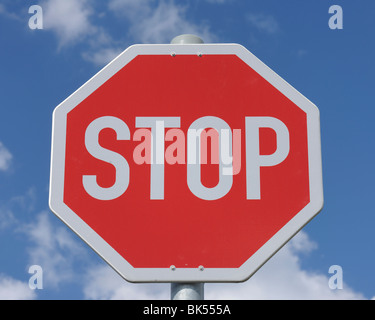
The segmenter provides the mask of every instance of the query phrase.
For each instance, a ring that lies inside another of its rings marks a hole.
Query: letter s
[[[129,165],[125,158],[119,154],[113,151],[104,148],[99,145],[99,132],[105,128],[111,128],[116,132],[118,140],[130,140],[130,132],[126,123],[118,118],[110,116],[103,116],[92,121],[87,128],[85,134],[85,145],[88,152],[94,157],[105,162],[112,164],[116,170],[116,176],[115,183],[110,187],[103,188],[97,184],[96,175],[83,175],[83,186],[87,193],[94,198],[101,200],[112,200],[122,195],[128,187],[129,183]]]

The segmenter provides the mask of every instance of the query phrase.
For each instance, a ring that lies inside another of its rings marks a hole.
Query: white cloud
[[[56,289],[64,282],[74,283],[82,288],[83,299],[106,300],[115,300],[130,299],[151,300],[170,299],[170,284],[132,284],[123,279],[110,267],[104,263],[99,265],[87,255],[86,247],[81,246],[81,242],[75,240],[69,230],[62,226],[53,226],[49,212],[42,212],[36,216],[35,221],[23,227],[23,231],[28,237],[30,244],[28,251],[30,258],[30,264],[40,265],[43,269],[43,283],[45,290]],[[352,289],[344,280],[343,289],[334,290],[329,288],[329,279],[332,274],[306,270],[302,267],[301,259],[317,248],[317,244],[309,239],[307,234],[301,231],[273,257],[250,279],[244,283],[234,284],[205,284],[205,299],[214,300],[232,299],[237,300],[255,300],[259,299],[270,300],[274,299],[301,300],[306,299],[310,300],[367,299],[363,294]],[[77,267],[77,262],[81,262],[85,267]],[[17,281],[8,281],[7,283],[17,284]]]
[[[23,282],[10,277],[0,273],[0,300],[28,300],[35,299],[36,297],[35,291],[29,288],[28,283]]]
[[[41,7],[43,8],[43,21],[45,29],[54,31],[57,35],[59,40],[59,46],[62,47],[82,39],[96,31],[96,28],[90,23],[90,17],[93,13],[89,0],[66,0],[62,1],[58,0],[46,0],[41,3]]]
[[[304,270],[301,266],[300,256],[308,253],[317,248],[317,244],[310,240],[305,232],[301,231],[285,246],[258,271],[255,275],[246,282],[239,284],[206,284],[206,299],[234,299],[239,300],[244,299],[255,300],[259,299],[270,300],[311,300],[366,299],[361,293],[356,292],[344,283],[343,289],[331,290],[328,284],[329,278],[328,269],[326,274]]]
[[[89,256],[86,251],[88,248],[80,241],[74,239],[72,233],[63,224],[56,226],[52,223],[51,217],[52,213],[44,211],[37,215],[34,222],[21,226],[20,231],[24,233],[28,238],[30,246],[28,248],[29,264],[42,266],[43,273],[43,290],[58,290],[63,284],[72,283],[82,287],[83,298],[99,300],[100,299],[110,300],[135,299],[169,299],[169,286],[161,284],[133,284],[129,283],[123,279],[111,268],[105,263],[98,265]]]
[[[135,32],[143,43],[169,43],[172,38],[180,34],[188,33],[197,35],[202,37],[204,41],[209,42],[211,37],[206,27],[200,27],[188,21],[184,16],[184,9],[171,3],[160,2],[158,6],[148,18],[141,24],[134,25]]]
[[[84,52],[82,55],[84,59],[93,63],[96,65],[104,65],[110,62],[111,61],[123,51],[120,49],[113,48],[109,47],[110,48],[104,48],[97,50],[92,50],[89,52]]]
[[[302,231],[297,234],[289,243],[289,245],[285,248],[289,248],[293,252],[303,254],[307,254],[314,250],[318,248],[318,244],[310,240],[306,232]]]
[[[93,268],[85,275],[85,284],[83,290],[85,300],[86,299],[101,300],[151,300],[170,299],[170,284],[132,284],[121,278],[113,269],[106,265],[101,265]]]
[[[82,288],[82,294],[84,299],[103,299],[107,300],[136,299],[149,300],[170,299],[170,284],[132,284],[121,278],[114,270],[104,263],[99,265],[87,254],[87,248],[82,241],[76,240],[71,232],[61,223],[54,225],[52,219],[52,213],[44,211],[36,215],[34,221],[26,224],[20,220],[15,219],[13,213],[10,211],[1,217],[8,216],[8,224],[17,225],[17,231],[27,235],[28,245],[27,250],[29,257],[29,263],[41,266],[43,270],[43,284],[44,290],[57,290],[62,284],[73,283]],[[321,272],[305,270],[300,261],[317,248],[317,244],[311,240],[305,232],[301,231],[257,272],[251,279],[243,283],[235,284],[205,284],[205,299],[219,300],[226,299],[246,300],[267,299],[287,299],[291,300],[314,299],[324,300],[333,299],[367,299],[363,294],[352,289],[344,280],[343,289],[333,290],[329,288],[329,279],[332,275],[327,272]],[[14,296],[21,299],[36,298],[35,294],[28,288],[27,284],[0,274],[0,297]],[[19,201],[19,197],[14,197],[8,202],[9,210],[13,210],[11,205],[28,208],[28,200]],[[24,197],[32,200],[35,196],[35,191],[31,188]],[[0,213],[5,212],[6,204]]]
[[[151,7],[154,0],[110,0],[108,4],[109,9],[114,12],[126,17],[131,20],[135,21],[139,19],[143,19],[151,14]]]
[[[73,239],[71,234],[67,229],[62,226],[57,227],[52,224],[49,216],[51,213],[44,211],[37,215],[34,222],[25,225],[19,228],[28,237],[30,244],[28,251],[30,264],[42,266],[43,272],[43,280],[46,288],[58,288],[60,284],[66,281],[71,281],[76,279],[77,273],[74,269],[74,262],[85,257],[85,252],[78,242]]]
[[[36,189],[35,187],[31,187],[22,195],[15,196],[10,198],[8,205],[8,207],[15,207],[19,210],[21,210],[25,212],[32,212],[34,209],[37,199]]]
[[[92,0],[45,0],[41,4],[44,14],[44,28],[55,33],[57,37],[59,45],[59,49],[80,43],[84,43],[86,47],[82,53],[84,59],[97,65],[104,65],[112,60],[121,50],[117,48],[115,42],[105,29],[96,23],[100,20],[95,20],[95,24],[91,21],[101,14],[96,15],[94,9]]]
[[[215,4],[222,4],[226,2],[228,2],[228,0],[206,0],[207,2]]]
[[[294,54],[299,58],[306,56],[308,53],[308,51],[304,49],[298,49],[296,53]]]
[[[261,31],[268,34],[272,34],[277,33],[280,29],[279,25],[276,19],[272,16],[259,13],[260,14],[254,14],[252,13],[247,16],[248,21],[260,31]]]
[[[0,4],[0,14],[10,19],[15,20],[20,22],[24,22],[24,19],[20,15],[10,11],[4,4]]]
[[[12,160],[13,156],[12,155],[9,151],[3,144],[4,143],[0,142],[0,171],[7,171],[10,167]]]
[[[1,206],[0,209],[0,231],[2,231],[6,229],[15,224],[16,220],[14,215],[12,211],[6,206]]]
[[[306,271],[301,267],[300,256],[306,254],[317,248],[317,244],[310,240],[305,232],[300,232],[272,258],[248,281],[238,284],[205,284],[205,299],[220,300],[226,299],[231,300],[255,300],[259,299],[270,300],[277,299],[302,300],[355,299],[366,299],[361,293],[356,292],[344,283],[344,288],[340,290],[331,290],[328,285],[328,269],[326,274]],[[109,266],[98,266],[87,273],[83,290],[85,299],[170,299],[170,284],[134,284],[128,283],[119,276]]]
[[[0,205],[0,231],[11,228],[16,226],[16,230],[18,230],[18,226],[22,226],[22,222],[17,217],[17,213],[19,216],[20,211],[30,213],[34,208],[36,200],[36,192],[34,187],[30,187],[24,195],[15,196]]]
[[[208,26],[203,24],[197,24],[190,21],[186,16],[186,8],[180,5],[176,5],[173,1],[129,0],[110,0],[109,7],[117,16],[126,18],[130,22],[129,36],[138,43],[168,43],[176,36],[181,34],[190,33],[199,36],[206,42],[213,42],[214,36],[210,31]],[[156,6],[154,5],[156,1]]]
[[[123,43],[169,43],[175,36],[186,33],[198,34],[205,42],[213,42],[215,37],[211,32],[207,24],[194,22],[187,17],[187,5],[176,5],[173,0],[111,0],[104,5],[111,14],[111,18],[116,19],[124,29],[124,38],[115,40],[112,36],[112,32],[102,22],[107,20],[100,17],[109,17],[105,11],[98,12],[95,7],[99,6],[92,0],[43,0],[39,3],[43,10],[43,28],[54,33],[57,37],[59,50],[81,43],[87,47],[81,53],[84,59],[97,65],[103,65],[107,63],[124,49]],[[5,7],[0,5],[0,14],[5,11]]]

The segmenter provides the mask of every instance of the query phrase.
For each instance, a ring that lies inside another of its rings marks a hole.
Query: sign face
[[[50,209],[86,242],[126,280],[134,282],[234,282],[246,280],[323,208],[323,199],[319,113],[318,108],[277,75],[242,46],[235,44],[168,44],[164,45],[132,45],[57,107],[53,115],[52,157],[51,162]]]

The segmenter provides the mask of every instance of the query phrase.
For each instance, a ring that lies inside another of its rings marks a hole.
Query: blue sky
[[[372,299],[375,295],[375,281],[374,234],[375,218],[373,206],[375,171],[372,166],[375,154],[373,120],[375,115],[373,97],[375,44],[373,39],[375,3],[371,0],[360,1],[292,0],[241,1],[237,0],[195,0],[187,2],[147,0],[110,0],[105,2],[92,0],[48,0],[38,1],[2,0],[0,4],[0,274],[0,298],[29,299],[169,299],[169,284],[130,284],[122,279],[48,209],[48,199],[52,113],[57,105],[95,74],[118,54],[134,43],[169,43],[174,36],[185,33],[196,33],[207,42],[240,43],[319,107],[321,116],[323,175],[325,205],[321,213],[247,282],[239,284],[206,284],[206,299]],[[37,264],[43,268],[43,289],[32,290],[29,286],[29,266]],[[43,29],[31,30],[28,25],[31,15],[27,12],[31,5],[40,5],[43,10]],[[343,29],[330,30],[328,23],[331,16],[328,12],[331,5],[340,5],[343,10]],[[343,290],[329,288],[329,267],[338,264],[343,270]]]

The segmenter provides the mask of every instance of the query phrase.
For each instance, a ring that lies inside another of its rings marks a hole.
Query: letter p
[[[246,117],[246,170],[247,192],[247,199],[257,200],[261,199],[260,180],[260,167],[270,166],[274,166],[284,161],[288,154],[290,146],[289,143],[289,132],[285,124],[281,121],[272,117]],[[275,131],[277,140],[277,147],[275,153],[268,155],[260,155],[259,128],[269,128]]]

